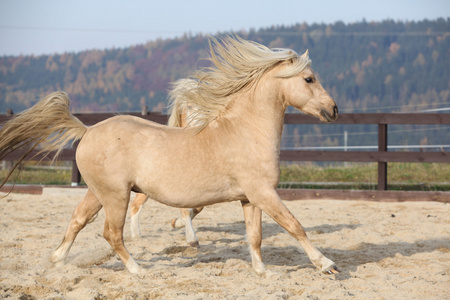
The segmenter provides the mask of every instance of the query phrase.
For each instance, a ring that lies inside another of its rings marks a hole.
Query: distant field
[[[351,163],[344,165],[321,167],[309,163],[301,164],[283,165],[281,169],[280,183],[280,187],[303,188],[356,189],[377,189],[377,163]],[[450,164],[426,163],[388,163],[388,188],[391,190],[409,190],[432,191],[450,191]]]
[[[322,167],[309,163],[303,164],[281,165],[280,187],[287,188],[310,188],[315,189],[319,188],[330,189],[377,189],[377,163],[349,163],[351,164]],[[409,190],[432,191],[450,191],[450,164],[426,163],[388,163],[388,186],[390,190]],[[42,168],[32,165],[26,167],[21,170],[19,175],[17,170],[7,183],[26,184],[57,185],[70,185],[71,181],[71,172],[70,165],[59,163],[55,169],[49,169],[46,165]],[[6,177],[6,170],[0,170],[0,180]]]

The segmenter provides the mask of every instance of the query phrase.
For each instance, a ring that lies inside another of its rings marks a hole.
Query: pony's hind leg
[[[172,227],[175,228],[180,228],[185,227],[185,233],[187,242],[189,246],[194,247],[199,247],[199,242],[192,224],[192,220],[203,210],[203,207],[199,207],[197,208],[188,208],[190,209],[184,208],[180,209],[181,214],[181,218],[177,218],[172,220]]]
[[[181,218],[177,218],[172,220],[172,228],[180,228],[185,227],[185,231],[187,243],[192,247],[198,247],[199,245],[198,239],[196,236],[195,231],[192,224],[192,221],[195,217],[204,207],[192,209],[180,209],[181,213]],[[139,217],[143,206],[149,198],[144,194],[138,193],[135,198],[130,207],[130,216],[131,214],[130,222],[131,234],[132,238],[137,238],[141,237],[141,234],[139,222]]]
[[[104,237],[108,242],[116,253],[120,258],[130,273],[137,274],[141,272],[141,268],[133,259],[125,247],[123,237],[123,230],[125,223],[129,198],[129,191],[126,199],[117,197],[117,195],[109,195],[109,198],[103,197],[101,198],[104,205],[105,212]],[[107,202],[103,201],[107,199]]]
[[[59,247],[54,251],[50,257],[51,262],[57,265],[63,264],[78,233],[95,217],[98,212],[102,207],[101,203],[98,200],[92,192],[88,188],[88,191],[84,198],[78,205],[74,211],[68,227],[63,240]]]
[[[141,233],[139,223],[139,219],[140,213],[144,204],[145,204],[148,199],[148,198],[145,194],[139,193],[137,193],[135,198],[130,207],[130,222],[131,234],[132,238],[137,238],[141,237]]]

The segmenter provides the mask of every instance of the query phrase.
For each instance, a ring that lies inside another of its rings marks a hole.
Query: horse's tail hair
[[[64,92],[56,92],[47,96],[30,108],[18,114],[4,124],[0,130],[0,160],[2,160],[9,154],[21,148],[26,149],[21,157],[14,165],[9,173],[0,185],[0,187],[4,185],[18,165],[24,161],[26,157],[36,149],[39,149],[38,154],[44,153],[46,155],[55,150],[54,161],[65,147],[71,145],[82,138],[88,128],[77,118],[70,113],[69,108],[70,101],[68,95]]]

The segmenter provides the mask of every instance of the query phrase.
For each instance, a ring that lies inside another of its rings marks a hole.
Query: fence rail
[[[410,124],[429,125],[450,125],[450,114],[442,113],[406,113],[402,114],[392,113],[361,113],[356,114],[341,114],[334,124],[351,124],[355,125],[364,124],[374,124],[378,125],[378,151],[327,151],[297,150],[282,150],[279,158],[283,161],[328,161],[351,162],[378,162],[378,191],[387,191],[387,163],[392,162],[407,162],[422,163],[426,162],[441,163],[450,163],[450,152],[392,152],[388,151],[388,125]],[[284,124],[322,124],[319,120],[310,116],[302,114],[286,114],[284,120]],[[81,178],[76,165],[75,158],[75,149],[66,149],[61,152],[60,160],[67,160],[73,162],[72,174],[72,182],[74,186],[80,182]],[[88,125],[92,125],[110,117],[117,115],[113,113],[95,113],[91,114],[73,114],[84,123]],[[168,116],[156,113],[147,113],[145,110],[141,113],[124,113],[124,114],[137,116],[163,124],[167,124]],[[21,157],[21,152],[14,152],[7,156],[5,160],[13,161]],[[0,115],[0,123],[9,120],[12,116]],[[285,195],[294,197],[294,191],[288,191]],[[435,193],[433,197],[441,197],[443,195]],[[43,155],[37,155],[35,159],[41,159]],[[447,202],[449,197],[445,195]],[[374,197],[372,192],[370,197]]]

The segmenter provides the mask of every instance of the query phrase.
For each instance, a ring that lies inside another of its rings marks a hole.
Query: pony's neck
[[[229,106],[223,117],[227,119],[238,126],[237,130],[241,131],[245,134],[251,132],[260,138],[278,149],[280,144],[284,121],[284,115],[286,108],[283,103],[279,87],[279,79],[272,76],[272,72],[267,72],[251,89],[246,89],[237,93],[230,102]]]

